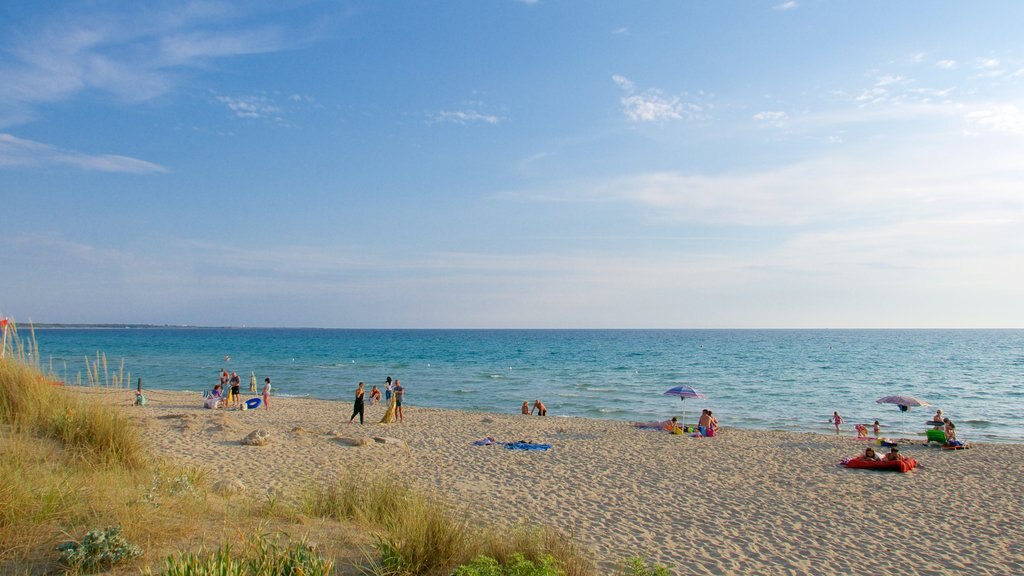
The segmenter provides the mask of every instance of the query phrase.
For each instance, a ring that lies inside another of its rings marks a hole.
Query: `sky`
[[[25,322],[380,328],[1023,328],[1024,311],[1024,1],[690,0],[592,2],[555,0],[136,2],[0,2],[0,314]]]

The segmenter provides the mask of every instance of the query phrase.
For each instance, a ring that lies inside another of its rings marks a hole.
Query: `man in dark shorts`
[[[241,402],[240,397],[240,379],[236,372],[232,372],[230,377],[231,393],[231,397],[235,404],[240,405]]]
[[[393,392],[396,402],[396,415],[398,422],[402,423],[404,420],[403,408],[404,394],[405,390],[398,380],[394,380]]]

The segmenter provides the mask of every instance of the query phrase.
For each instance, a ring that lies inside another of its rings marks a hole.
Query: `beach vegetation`
[[[618,573],[618,576],[670,576],[669,570],[665,567],[655,563],[649,563],[638,557],[631,557],[624,562]]]
[[[311,485],[303,497],[302,511],[311,516],[356,522],[373,533],[376,556],[367,559],[372,574],[392,576],[420,574],[450,574],[459,566],[472,566],[480,557],[489,558],[501,566],[525,566],[524,561],[539,566],[555,565],[565,576],[589,576],[595,573],[593,563],[576,545],[573,538],[550,528],[520,525],[510,527],[489,524],[452,507],[437,496],[412,490],[397,479],[347,473],[332,483]]]
[[[229,543],[211,553],[189,552],[167,558],[163,570],[158,573],[162,576],[278,576],[282,575],[327,576],[334,573],[334,561],[320,553],[317,548],[304,541],[291,542],[286,539],[275,540],[265,536],[261,536],[235,552]],[[153,574],[149,569],[144,574]]]
[[[138,546],[129,542],[124,538],[120,525],[100,530],[91,530],[84,535],[81,541],[68,541],[58,546],[61,563],[70,569],[91,572],[129,562],[142,554],[142,549]]]
[[[519,553],[515,553],[506,564],[501,564],[496,559],[482,555],[475,558],[468,564],[460,566],[454,571],[452,576],[564,576],[565,572],[560,569],[556,560],[551,555],[545,556],[536,562],[530,560]]]

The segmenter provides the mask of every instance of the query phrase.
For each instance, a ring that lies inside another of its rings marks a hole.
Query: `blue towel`
[[[551,448],[552,444],[536,444],[525,442],[513,442],[505,444],[506,449],[510,450],[545,451]]]

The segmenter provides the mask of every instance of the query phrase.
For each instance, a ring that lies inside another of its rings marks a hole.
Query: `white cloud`
[[[463,110],[441,111],[433,115],[433,121],[439,123],[471,124],[472,123],[497,124],[502,120],[497,116],[483,113],[476,110],[468,109]]]
[[[1024,136],[1024,113],[1016,106],[1009,103],[971,111],[964,116],[967,123],[974,128],[990,132],[1001,132],[1015,134]]]
[[[634,82],[623,76],[616,74],[611,78],[626,94],[619,99],[624,112],[629,119],[634,122],[656,122],[670,120],[680,120],[694,118],[704,110],[701,106],[696,104],[683,102],[680,97],[673,95],[667,95],[657,89],[649,89],[638,93]]]
[[[784,126],[788,120],[788,115],[782,111],[762,111],[753,115],[753,119],[765,126],[780,127]]]
[[[620,204],[646,213],[649,217],[668,222],[751,227],[792,227],[826,225],[838,230],[863,221],[892,222],[925,220],[1010,220],[1024,226],[1024,196],[1020,195],[1017,175],[1020,155],[1024,152],[1024,141],[1009,142],[981,141],[953,134],[909,147],[894,144],[880,148],[843,146],[830,156],[756,172],[717,175],[652,172],[624,176],[601,182],[560,183],[552,189],[525,194],[539,201],[581,203]]]
[[[203,69],[217,59],[282,50],[290,45],[283,30],[273,26],[247,27],[229,10],[196,9],[197,4],[186,9],[154,10],[148,6],[85,16],[70,14],[60,19],[54,18],[37,29],[23,31],[15,43],[3,47],[8,56],[0,66],[0,105],[19,112],[0,120],[9,122],[33,118],[32,112],[38,104],[68,100],[90,90],[131,102],[147,101],[167,93],[181,82],[186,71]],[[213,31],[220,24],[231,24],[232,29]]]
[[[222,96],[217,96],[216,100],[226,105],[238,118],[256,119],[279,118],[282,111],[280,107],[273,103],[265,96],[234,97]]]
[[[792,10],[798,8],[799,4],[794,0],[789,0],[785,2],[774,6],[773,5],[773,9],[785,11],[786,10]]]
[[[957,68],[957,61],[950,59],[944,59],[936,62],[935,67],[942,69],[951,70]]]
[[[80,152],[64,150],[45,144],[16,137],[10,134],[0,133],[0,166],[13,167],[42,167],[56,165],[69,166],[88,171],[147,174],[169,172],[165,167],[146,161],[121,155],[105,154],[88,154]]]

